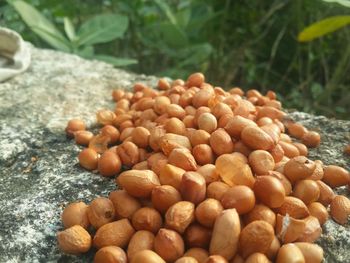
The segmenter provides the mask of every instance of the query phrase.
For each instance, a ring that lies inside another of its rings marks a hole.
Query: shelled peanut
[[[135,84],[132,92],[114,90],[112,95],[116,105],[114,110],[100,110],[97,114],[97,121],[101,126],[100,132],[94,135],[87,130],[84,122],[76,119],[69,122],[66,129],[68,138],[74,137],[77,144],[87,146],[79,155],[79,165],[88,170],[97,170],[102,176],[111,177],[116,176],[116,183],[122,189],[111,192],[108,198],[102,197],[95,199],[88,205],[82,202],[72,203],[65,208],[62,215],[63,224],[66,229],[58,233],[58,242],[62,252],[74,254],[85,253],[92,246],[96,248],[95,262],[115,263],[120,262],[144,263],[173,262],[208,262],[321,262],[323,258],[323,249],[314,243],[322,233],[322,225],[329,219],[329,213],[336,222],[346,225],[350,212],[350,202],[347,197],[336,195],[332,189],[350,184],[350,172],[336,165],[325,165],[319,160],[313,161],[307,158],[308,148],[320,145],[320,135],[298,123],[288,121],[274,92],[269,90],[265,96],[256,90],[249,90],[245,93],[238,87],[225,91],[206,82],[202,73],[194,73],[185,81],[179,79],[171,82],[160,78],[157,90],[140,83]],[[301,141],[292,140],[290,136]]]

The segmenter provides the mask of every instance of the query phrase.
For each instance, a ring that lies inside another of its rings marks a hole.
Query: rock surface
[[[32,64],[28,71],[5,83],[0,83],[0,209],[0,262],[92,262],[93,252],[79,256],[69,256],[61,254],[57,248],[56,239],[56,232],[62,229],[59,215],[66,204],[78,200],[88,202],[96,196],[106,195],[116,187],[114,181],[86,171],[80,168],[76,158],[80,148],[65,137],[64,128],[68,120],[75,117],[85,118],[90,127],[94,127],[95,111],[104,108],[112,108],[111,93],[112,89],[118,87],[129,88],[136,82],[154,83],[156,78],[128,73],[101,62],[87,61],[75,56],[54,51],[32,48]],[[305,113],[295,112],[290,114],[292,118],[303,123],[308,127],[321,131],[323,141],[320,147],[310,151],[310,158],[323,160],[327,164],[338,164],[349,169],[350,158],[342,154],[342,149],[350,139],[350,121],[331,120],[321,116],[313,116]],[[350,226],[340,226],[331,220],[323,226],[324,234],[318,243],[325,249],[326,262],[350,262]],[[341,193],[349,195],[348,189],[340,189]]]

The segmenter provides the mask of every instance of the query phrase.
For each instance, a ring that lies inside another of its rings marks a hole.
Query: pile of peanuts
[[[171,82],[160,78],[157,90],[140,83],[135,84],[131,93],[120,89],[113,91],[113,98],[116,103],[115,111],[103,110],[97,112],[97,121],[102,127],[97,135],[86,130],[85,122],[77,119],[69,121],[66,130],[67,136],[75,139],[77,144],[87,146],[79,153],[79,162],[82,167],[108,177],[116,176],[116,183],[121,188],[110,193],[108,197],[98,197],[88,205],[83,202],[70,203],[62,212],[62,221],[65,229],[57,234],[59,249],[68,254],[84,253],[95,247],[94,263],[158,263],[165,262],[188,263],[263,263],[267,262],[288,263],[314,263],[323,261],[323,249],[314,243],[322,233],[322,226],[330,216],[340,224],[346,224],[350,213],[350,201],[347,197],[335,194],[332,189],[350,184],[350,173],[345,169],[335,165],[325,165],[319,160],[312,161],[307,158],[309,147],[317,147],[320,142],[320,134],[288,119],[273,91],[268,91],[265,96],[253,88],[245,93],[238,86],[227,91],[207,83],[203,74],[194,72],[186,81],[178,79]]]

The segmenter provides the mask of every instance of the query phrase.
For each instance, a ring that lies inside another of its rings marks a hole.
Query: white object
[[[29,67],[31,58],[29,46],[25,43],[20,35],[14,31],[6,28],[0,27],[0,83],[8,79],[25,71]]]

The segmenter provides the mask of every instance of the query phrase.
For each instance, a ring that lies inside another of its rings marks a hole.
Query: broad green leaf
[[[298,37],[298,41],[301,42],[307,42],[337,30],[349,24],[350,24],[350,16],[333,16],[317,22],[307,27],[301,32],[299,33]]]
[[[35,8],[27,3],[26,2],[17,0],[18,1],[11,1],[10,3],[16,10],[20,15],[24,21],[29,27],[29,28],[50,45],[55,48],[62,51],[68,52],[71,50],[70,45],[68,41],[56,27],[44,16]]]
[[[128,58],[120,58],[107,55],[95,55],[91,58],[103,61],[114,65],[115,66],[119,67],[126,66],[134,64],[137,64],[138,62],[137,60]]]
[[[178,22],[178,24],[181,28],[185,28],[188,24],[190,20],[191,16],[191,8],[186,8],[176,13],[176,18]]]
[[[91,45],[99,43],[105,43],[121,37],[123,36],[128,26],[128,18],[123,15],[107,14],[99,15],[92,18],[85,22],[81,27],[78,34],[78,45]]]
[[[89,59],[94,55],[94,47],[92,46],[84,46],[83,48],[76,51],[75,54],[76,54],[82,57]]]
[[[337,3],[346,7],[350,7],[350,1],[348,0],[323,0],[321,1],[332,3]]]
[[[72,22],[68,17],[64,17],[64,26],[65,32],[68,37],[71,41],[75,40],[76,36],[75,30],[74,26]]]
[[[169,20],[172,24],[177,25],[177,21],[176,18],[173,13],[170,7],[166,2],[167,1],[161,0],[154,0],[154,1],[158,6],[164,13]]]

